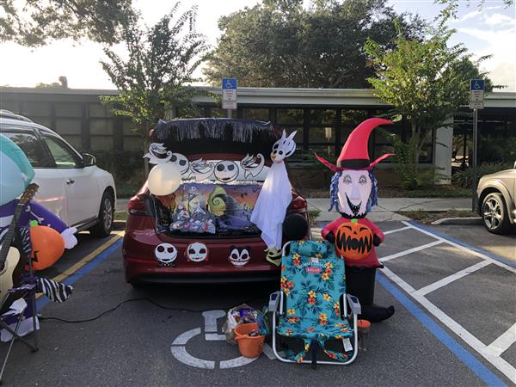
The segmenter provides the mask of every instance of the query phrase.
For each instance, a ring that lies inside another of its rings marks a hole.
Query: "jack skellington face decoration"
[[[170,162],[174,163],[178,168],[181,174],[182,175],[186,174],[189,170],[189,162],[187,158],[187,157],[182,154],[178,153],[173,153],[171,157]]]
[[[214,174],[218,181],[223,182],[221,183],[226,183],[234,181],[237,177],[239,173],[238,165],[232,161],[219,161],[215,166]]]
[[[250,255],[250,247],[240,248],[234,247],[236,246],[231,246],[230,249],[231,249],[229,257],[229,261],[236,267],[242,267],[246,265],[250,260],[251,256]]]
[[[187,259],[187,261],[198,262],[207,261],[208,259],[209,250],[205,244],[197,242],[193,242],[195,243],[190,244],[185,251],[185,255]]]
[[[167,150],[163,143],[151,143],[149,146],[149,152],[142,157],[149,159],[149,163],[154,164],[160,164],[168,162],[172,157],[172,152]]]
[[[287,138],[285,129],[284,130],[281,138],[275,142],[272,148],[271,158],[273,162],[278,163],[283,162],[284,159],[290,156],[295,152],[296,148],[296,144],[293,139],[297,131],[292,132]]]
[[[154,251],[156,258],[161,266],[171,266],[177,257],[177,249],[172,244],[166,243],[161,244],[157,245]]]
[[[252,155],[247,154],[241,161],[240,164],[245,171],[244,175],[247,180],[250,176],[255,177],[260,174],[264,166],[265,160],[264,156],[262,154]]]

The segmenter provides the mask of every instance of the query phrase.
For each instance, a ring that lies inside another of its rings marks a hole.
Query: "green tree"
[[[457,16],[460,0],[434,0],[435,4],[440,4],[445,6],[438,17],[445,20],[451,18],[456,18]],[[506,8],[510,7],[510,6],[514,5],[514,0],[502,0]],[[482,9],[486,2],[486,0],[481,0],[477,2],[478,6],[478,10]],[[466,0],[465,2],[468,6],[471,4],[471,0]]]
[[[35,47],[44,45],[54,39],[70,38],[77,40],[85,37],[96,42],[115,43],[121,39],[121,27],[136,16],[131,6],[133,0],[61,0],[53,1],[31,0],[0,0],[0,41],[12,41],[22,45]]]
[[[110,48],[104,50],[108,60],[100,63],[120,92],[118,96],[103,97],[101,101],[112,106],[116,115],[128,117],[139,127],[138,133],[144,137],[147,135],[147,129],[153,126],[159,119],[163,119],[169,111],[179,107],[186,115],[191,107],[191,100],[196,90],[188,85],[195,81],[192,74],[201,62],[200,58],[206,49],[204,37],[196,32],[195,28],[197,8],[194,7],[182,13],[179,12],[179,3],[152,28],[142,27],[138,21],[131,23],[124,28],[123,35],[128,54],[127,59],[123,59]]]
[[[415,173],[417,173],[419,156],[423,146],[427,143],[435,129],[444,126],[446,122],[460,106],[467,105],[469,92],[469,82],[471,78],[485,78],[487,74],[478,70],[478,66],[487,56],[473,62],[465,47],[462,43],[448,48],[448,43],[454,31],[441,26],[434,30],[425,42],[406,38],[400,31],[396,40],[396,48],[391,50],[385,49],[379,44],[370,39],[364,49],[370,57],[377,76],[367,79],[373,87],[373,94],[394,107],[393,113],[408,120],[411,126],[412,136],[408,144],[410,149],[404,151],[404,162],[410,162]],[[492,84],[488,79],[488,90],[492,89]]]
[[[217,46],[208,56],[208,66],[204,71],[208,81],[217,86],[223,77],[232,76],[238,78],[240,86],[271,87],[358,88],[370,86],[365,79],[373,74],[372,69],[366,66],[367,58],[363,50],[367,37],[371,36],[383,47],[391,47],[396,34],[392,21],[396,15],[385,0],[356,0],[352,1],[322,0],[314,0],[309,8],[304,8],[302,0],[266,0],[262,3],[221,18],[218,23],[222,34]],[[401,28],[411,37],[419,37],[423,24],[420,19],[401,14]]]

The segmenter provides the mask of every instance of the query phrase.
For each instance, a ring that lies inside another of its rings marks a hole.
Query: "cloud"
[[[497,27],[508,25],[514,25],[516,21],[515,20],[515,19],[503,14],[497,13],[494,14],[489,16],[485,18],[484,23],[490,26],[499,26]]]
[[[507,85],[507,88],[503,91],[516,91],[516,51],[507,48],[509,43],[516,41],[516,28],[513,23],[512,27],[495,30],[483,29],[481,24],[476,28],[459,28],[458,32],[468,35],[481,42],[481,48],[473,53],[475,58],[487,55],[492,55],[492,57],[481,64],[482,68],[489,72],[489,76],[495,84]]]

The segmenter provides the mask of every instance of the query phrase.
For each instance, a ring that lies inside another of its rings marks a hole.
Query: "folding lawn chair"
[[[311,363],[304,359],[310,354],[313,368],[318,363],[323,364],[344,365],[352,363],[358,354],[357,323],[357,315],[362,312],[357,298],[346,294],[344,260],[336,255],[334,246],[330,242],[302,241],[288,242],[283,248],[281,275],[281,291],[270,294],[269,309],[273,313],[272,326],[272,336],[273,350],[276,357],[284,362]],[[295,338],[303,340],[304,348],[296,354],[288,348],[283,358],[278,352],[276,334],[282,337],[282,342],[288,338]],[[330,340],[342,341],[344,349],[340,351],[329,350],[327,345]],[[324,361],[317,361],[317,346],[332,360]],[[353,319],[352,328],[348,322],[347,303],[349,303]]]
[[[37,332],[38,328],[36,302],[36,280],[33,276],[32,261],[30,257],[27,257],[29,271],[27,279],[24,284],[19,287],[10,290],[11,295],[6,300],[0,307],[0,329],[4,330],[3,334],[11,335],[8,348],[1,366],[0,373],[0,385],[3,380],[3,375],[15,340],[21,341],[34,352],[38,352],[38,339]],[[24,324],[24,329],[29,329],[32,333],[32,343],[22,336],[21,329]],[[13,304],[17,300],[23,306],[19,309],[7,315],[6,314],[9,310],[9,305]]]

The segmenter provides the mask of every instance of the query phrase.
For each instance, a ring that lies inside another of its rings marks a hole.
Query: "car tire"
[[[508,232],[510,228],[510,222],[506,205],[502,195],[495,192],[487,195],[482,202],[481,214],[485,228],[490,232],[494,234],[504,234]]]
[[[113,227],[115,209],[114,208],[114,200],[113,196],[109,191],[105,191],[103,195],[101,200],[101,204],[97,224],[90,229],[91,234],[96,237],[103,238],[109,236]]]

